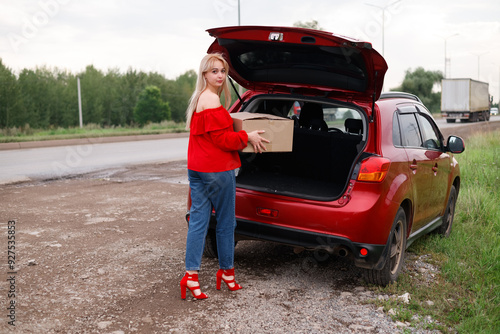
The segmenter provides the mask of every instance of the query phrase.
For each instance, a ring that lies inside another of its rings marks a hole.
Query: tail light
[[[371,157],[362,161],[359,173],[357,179],[358,181],[373,182],[382,182],[387,174],[390,164],[391,163],[389,159],[380,157]]]
[[[262,208],[258,207],[260,208],[257,208],[257,214],[261,216],[265,216],[269,217],[274,218],[278,217],[279,211],[274,209]]]

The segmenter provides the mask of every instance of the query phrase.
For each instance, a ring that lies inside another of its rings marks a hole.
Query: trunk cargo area
[[[357,156],[364,146],[364,137],[358,129],[358,133],[351,133],[343,126],[345,119],[337,119],[333,116],[337,128],[330,127],[332,121],[328,126],[328,130],[315,130],[299,126],[297,118],[293,134],[293,152],[268,152],[260,154],[240,152],[242,166],[237,174],[236,181],[237,187],[281,195],[325,201],[335,200],[342,194],[350,178],[350,173]],[[352,112],[348,114],[344,113],[347,117],[352,116]],[[357,119],[358,123],[362,122],[361,118]],[[338,129],[341,123],[343,129]],[[277,105],[275,100],[272,105]],[[259,112],[265,111],[260,108]],[[242,111],[250,111],[246,109]]]

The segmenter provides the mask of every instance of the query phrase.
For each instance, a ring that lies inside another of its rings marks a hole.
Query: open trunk
[[[240,111],[264,113],[287,117],[294,119],[293,152],[272,152],[260,154],[248,153],[240,153],[242,165],[236,177],[237,187],[288,196],[327,201],[335,200],[344,192],[356,161],[366,142],[366,118],[362,112],[352,106],[294,99],[290,98],[264,98],[260,97],[252,100]]]

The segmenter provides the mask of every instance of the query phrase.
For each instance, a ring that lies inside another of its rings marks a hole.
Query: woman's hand
[[[260,136],[260,134],[264,133],[266,131],[262,130],[256,130],[248,133],[248,142],[253,146],[255,154],[256,153],[262,153],[262,151],[266,151],[266,149],[264,143],[269,143],[270,141]]]

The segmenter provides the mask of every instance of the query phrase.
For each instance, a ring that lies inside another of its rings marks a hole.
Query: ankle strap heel
[[[228,287],[229,291],[234,291],[238,290],[242,288],[243,287],[235,282],[234,268],[230,269],[222,270],[224,269],[219,269],[216,275],[216,286],[217,290],[221,290],[221,281],[224,281]]]
[[[186,298],[186,289],[189,289],[194,298],[199,299],[206,299],[207,295],[201,292],[200,287],[198,280],[198,274],[190,274],[186,272],[185,276],[182,279],[180,283],[181,291],[181,298],[184,299]],[[198,283],[196,285],[192,286],[188,286],[188,281],[194,282]]]

